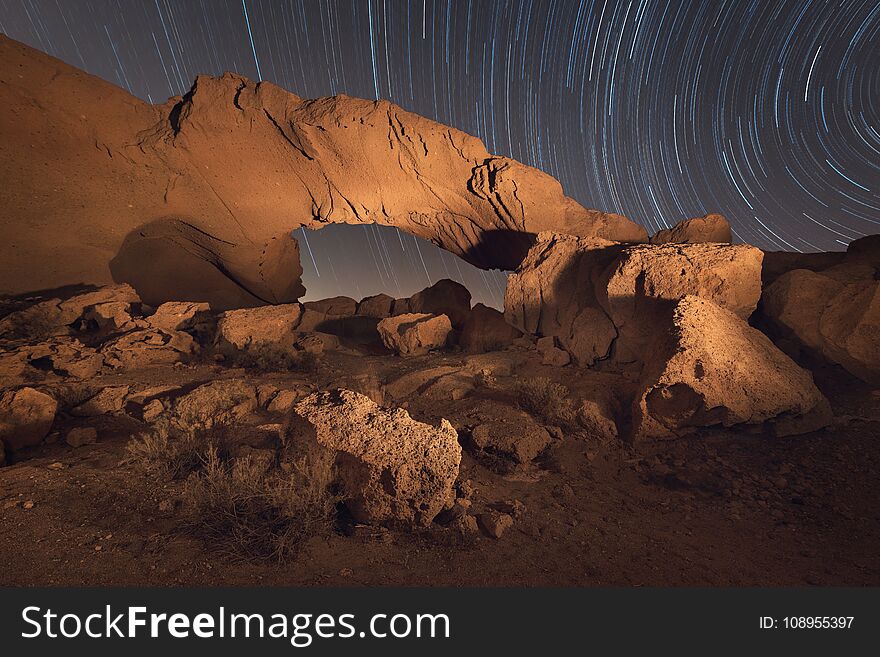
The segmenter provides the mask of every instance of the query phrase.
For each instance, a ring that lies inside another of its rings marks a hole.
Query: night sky
[[[668,0],[577,0],[496,2],[491,0],[346,0],[211,0],[0,0],[0,31],[117,84],[143,99],[158,103],[187,90],[196,75],[232,71],[272,81],[305,98],[336,94],[389,99],[405,108],[479,136],[493,153],[511,156],[559,178],[567,194],[589,207],[622,213],[655,231],[684,218],[717,211],[728,216],[737,239],[771,250],[840,250],[855,237],[880,232],[880,5],[878,0],[828,1]],[[447,275],[464,281],[477,299],[500,305],[504,276],[476,271],[452,256],[392,229],[336,226],[309,235],[302,255],[309,298],[334,294],[409,293]]]

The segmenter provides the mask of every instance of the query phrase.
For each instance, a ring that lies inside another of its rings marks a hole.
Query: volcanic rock
[[[313,468],[332,465],[331,483],[339,487],[345,504],[356,521],[369,524],[396,523],[428,525],[439,512],[452,505],[455,499],[454,484],[458,475],[461,453],[456,432],[445,418],[436,428],[413,420],[404,409],[384,410],[364,395],[346,390],[314,393],[296,404],[285,425],[283,432],[289,457],[307,462]]]
[[[283,304],[279,305],[226,311],[218,319],[216,343],[220,351],[229,355],[262,345],[273,345],[285,348],[289,347],[296,338],[295,329],[300,326],[304,311],[300,304]]]
[[[477,449],[485,453],[509,459],[519,464],[525,464],[531,461],[551,443],[551,437],[547,430],[534,422],[526,413],[510,409],[505,417],[499,417],[491,421],[480,424],[471,431],[472,442]]]
[[[209,304],[204,302],[173,301],[164,303],[157,308],[154,314],[146,319],[151,327],[168,331],[188,331],[196,328],[200,325],[212,322],[212,317]]]
[[[204,384],[179,398],[174,405],[173,416],[175,423],[184,428],[210,428],[216,425],[230,424],[240,421],[258,409],[259,405],[255,386],[241,379],[227,379]]]
[[[702,217],[683,220],[668,229],[662,230],[655,234],[650,240],[651,244],[682,243],[731,243],[732,237],[730,225],[726,218],[719,214],[709,214]]]
[[[445,346],[452,328],[449,318],[445,315],[436,316],[424,313],[412,313],[386,318],[380,321],[377,327],[380,336],[385,346],[402,356],[409,356],[422,355],[433,349],[438,349]]]
[[[596,284],[596,292],[600,303],[617,330],[614,357],[621,362],[640,361],[657,333],[657,324],[663,321],[677,301],[688,294],[707,299],[746,320],[755,309],[761,294],[761,251],[748,245],[694,244],[667,244],[628,247],[622,251]]]
[[[125,385],[123,386],[110,386],[102,388],[98,393],[94,395],[71,411],[72,415],[89,417],[105,415],[120,412],[124,408],[125,402],[130,390],[130,386]]]
[[[135,369],[156,364],[168,364],[182,361],[185,357],[196,352],[199,347],[189,334],[177,331],[167,331],[159,329],[144,329],[127,333],[104,344],[101,349],[107,364],[112,367],[126,369]]]
[[[48,433],[54,421],[58,405],[57,401],[51,396],[29,387],[16,390],[10,390],[0,394],[0,441],[4,444],[6,449],[12,452],[38,444]]]
[[[633,429],[635,437],[650,438],[675,437],[706,426],[758,425],[778,436],[809,432],[826,426],[832,420],[829,403],[815,386],[811,376],[775,347],[766,336],[751,327],[732,311],[722,308],[709,300],[687,295],[675,306],[670,334],[647,357],[643,374],[642,385],[633,407]]]
[[[65,441],[70,447],[78,448],[87,445],[97,443],[97,431],[94,427],[72,428],[66,435]]]
[[[384,318],[392,315],[392,308],[395,300],[391,297],[385,294],[377,294],[377,295],[366,297],[359,302],[357,307],[356,314],[360,316],[379,318]]]
[[[556,337],[561,345],[580,365],[587,366],[607,356],[617,334],[613,324],[599,304],[594,292],[594,284],[623,247],[606,241],[549,233],[541,233],[518,270],[508,277],[504,307],[507,322],[528,334]]]
[[[458,329],[462,327],[469,315],[471,307],[471,295],[465,286],[449,279],[443,279],[413,295],[410,299],[409,306],[409,313],[426,313],[436,315],[446,315],[454,328]]]
[[[499,350],[510,345],[513,341],[521,336],[522,332],[506,322],[502,313],[481,303],[477,303],[471,310],[461,328],[458,343],[466,351],[472,353],[480,353]]]
[[[77,283],[131,282],[150,306],[171,300],[207,301],[215,310],[296,301],[302,294],[298,244],[289,236],[296,227],[319,228],[329,223],[382,223],[431,241],[480,267],[513,270],[526,252],[531,236],[545,229],[626,241],[646,241],[644,229],[618,215],[587,209],[565,196],[559,183],[549,175],[508,158],[492,156],[477,138],[408,112],[388,102],[344,97],[304,100],[265,80],[257,83],[229,72],[219,79],[199,75],[189,92],[158,106],[142,101],[121,89],[4,36],[0,38],[0,80],[12,81],[0,86],[0,123],[6,156],[0,160],[0,178],[13,194],[4,195],[3,232],[8,247],[0,260],[0,293],[16,293]]]

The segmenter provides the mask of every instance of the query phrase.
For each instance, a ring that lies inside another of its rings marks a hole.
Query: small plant
[[[264,558],[282,561],[295,556],[307,538],[329,532],[335,517],[336,498],[329,491],[329,472],[319,476],[313,471],[306,476],[299,472],[287,474],[279,468],[269,468],[246,457],[231,461],[224,459],[212,446],[198,475],[187,488],[186,499],[190,511],[187,525],[190,531],[216,548],[250,558]]]
[[[532,414],[543,419],[546,423],[564,427],[568,427],[574,425],[576,417],[571,401],[568,397],[569,391],[566,386],[554,382],[547,378],[541,377],[522,381],[518,387],[518,403],[523,409]]]
[[[297,371],[307,373],[313,373],[317,371],[318,365],[318,360],[314,353],[303,351],[297,351],[290,348],[285,348],[271,344],[261,344],[250,347],[248,350],[237,353],[233,360],[235,364],[246,369],[263,372]]]
[[[145,472],[166,479],[182,479],[202,467],[210,453],[225,455],[225,429],[221,427],[209,430],[192,430],[184,431],[172,426],[167,420],[159,420],[154,426],[153,430],[132,439],[127,446],[128,460]]]

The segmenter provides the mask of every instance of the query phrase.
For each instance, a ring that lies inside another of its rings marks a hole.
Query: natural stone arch
[[[96,283],[145,277],[154,269],[150,301],[179,297],[182,288],[205,293],[203,283],[187,281],[187,271],[200,276],[209,268],[216,270],[216,305],[286,302],[301,294],[295,243],[287,243],[292,231],[302,226],[314,229],[332,223],[374,223],[390,225],[427,240],[482,268],[514,269],[523,258],[534,235],[543,230],[621,241],[645,241],[645,230],[622,216],[587,209],[565,196],[555,178],[509,158],[492,156],[479,139],[406,111],[386,101],[371,101],[340,96],[306,101],[268,82],[256,83],[230,72],[219,78],[200,76],[187,94],[159,106],[150,105],[109,84],[11,40],[0,38],[0,71],[28,69],[25,75],[2,74],[0,111],[13,113],[1,125],[19,125],[10,135],[11,153],[3,172],[22,195],[11,195],[1,222],[9,227],[17,246],[0,273],[13,293],[36,288],[20,270],[41,258],[56,262],[36,287],[85,282]],[[41,166],[41,155],[52,165],[48,182]],[[34,188],[47,183],[54,187],[51,198]],[[177,257],[204,263],[187,269]]]

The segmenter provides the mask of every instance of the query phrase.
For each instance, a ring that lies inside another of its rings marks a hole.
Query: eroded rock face
[[[333,471],[331,482],[341,488],[343,500],[356,521],[369,524],[398,523],[428,525],[440,511],[452,505],[455,499],[454,484],[459,472],[461,452],[456,432],[446,419],[436,427],[414,421],[404,409],[383,410],[366,396],[345,389],[312,394],[296,404],[288,418],[283,431],[287,452],[295,460],[303,460],[315,467],[315,462],[330,464]]]
[[[485,268],[515,269],[528,247],[529,235],[548,230],[627,241],[646,241],[645,230],[623,217],[582,207],[564,194],[555,178],[508,158],[492,156],[477,138],[408,112],[390,103],[339,96],[306,101],[267,81],[256,83],[232,73],[219,78],[200,76],[186,95],[156,106],[138,100],[121,89],[5,37],[0,37],[0,78],[16,82],[0,87],[0,126],[15,126],[0,135],[8,148],[0,166],[0,180],[20,193],[6,197],[2,225],[8,247],[0,260],[1,293],[16,293],[77,283],[131,282],[151,306],[170,300],[208,301],[215,310],[269,303],[290,303],[302,296],[298,246],[289,233],[298,227],[319,228],[330,223],[378,223],[395,226]],[[50,202],[42,190],[53,189]]]
[[[683,220],[668,229],[659,231],[649,241],[653,244],[680,243],[731,243],[732,237],[730,225],[726,218],[719,214],[709,214],[702,217]]]
[[[135,369],[155,364],[164,364],[180,362],[198,350],[198,345],[189,334],[177,331],[167,331],[159,329],[144,329],[125,333],[102,346],[101,351],[106,364],[112,367],[126,369]]]
[[[472,353],[481,353],[500,350],[508,346],[523,333],[506,322],[502,313],[481,303],[477,303],[472,309],[462,325],[458,343],[466,351]]]
[[[754,312],[761,295],[761,273],[762,251],[749,245],[696,244],[665,244],[628,247],[621,252],[596,284],[596,296],[617,331],[614,356],[620,362],[638,361],[654,339],[658,323],[677,301],[688,295],[705,298],[745,320]]]
[[[751,327],[736,314],[706,299],[686,295],[675,307],[669,336],[657,342],[643,371],[642,386],[633,407],[633,433],[635,438],[662,438],[680,436],[701,427],[715,426],[756,425],[778,436],[809,432],[826,426],[831,420],[830,405],[813,383],[812,376],[775,347],[766,336]]]
[[[378,331],[384,345],[401,356],[411,356],[422,355],[433,349],[438,349],[445,346],[452,328],[449,318],[445,315],[436,316],[425,313],[409,313],[383,319],[377,326]]]
[[[7,391],[0,395],[0,440],[8,450],[12,452],[39,444],[48,433],[54,421],[58,406],[57,401],[51,396],[32,388],[26,387],[21,389]]]
[[[212,320],[209,304],[204,302],[173,301],[164,303],[157,308],[154,314],[146,319],[150,327],[171,331],[186,331],[194,329],[201,324],[208,323]]]
[[[179,398],[174,405],[173,420],[183,428],[210,428],[216,425],[235,423],[242,420],[259,407],[256,387],[241,379],[227,379],[204,384]]]
[[[580,365],[586,366],[608,356],[612,343],[616,337],[616,329],[595,296],[594,286],[601,274],[615,258],[622,247],[611,242],[542,232],[519,269],[508,277],[504,306],[506,321],[525,333],[557,338],[562,348],[569,352]]]

